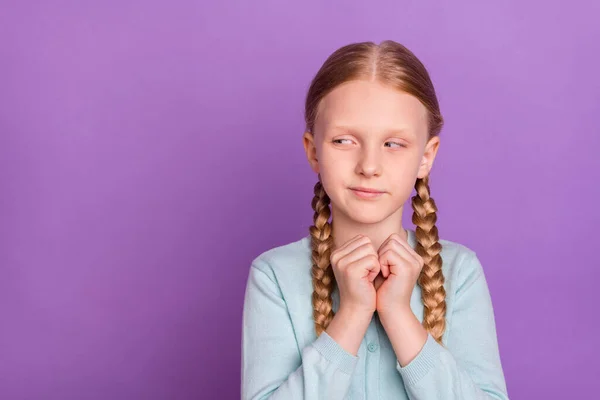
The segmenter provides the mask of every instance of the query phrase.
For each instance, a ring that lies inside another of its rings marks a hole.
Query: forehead
[[[411,95],[380,83],[363,80],[356,80],[342,84],[325,96],[319,105],[317,124],[326,130],[338,126],[348,126],[358,130],[370,130],[393,131],[401,129],[411,132],[417,136],[427,131],[427,110],[418,99]]]

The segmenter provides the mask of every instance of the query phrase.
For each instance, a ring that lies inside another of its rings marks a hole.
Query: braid
[[[424,259],[424,265],[418,279],[418,283],[422,290],[422,299],[424,306],[423,326],[435,338],[437,342],[441,344],[446,325],[445,317],[446,313],[446,293],[444,287],[444,277],[442,271],[442,259],[440,255],[442,247],[439,241],[438,231],[435,225],[437,218],[436,214],[437,208],[434,201],[430,196],[429,175],[422,179],[418,178],[415,184],[416,194],[412,199],[413,214],[412,221],[416,227],[416,252]]]
[[[312,254],[312,273],[314,291],[312,296],[313,316],[315,323],[315,328],[318,336],[325,330],[335,315],[332,308],[332,294],[335,283],[335,278],[330,263],[330,256],[333,245],[332,226],[328,221],[331,214],[329,205],[330,201],[319,179],[314,188],[314,197],[312,201],[312,207],[315,211],[314,216],[314,224],[310,227]]]

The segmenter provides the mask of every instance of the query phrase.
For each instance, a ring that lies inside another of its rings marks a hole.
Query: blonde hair
[[[389,40],[377,45],[371,42],[354,43],[341,47],[329,56],[313,79],[308,91],[305,104],[306,131],[313,132],[319,104],[326,95],[342,83],[358,79],[374,79],[416,97],[428,109],[428,139],[438,135],[442,128],[443,122],[434,88],[426,68],[412,52],[399,43]],[[417,194],[412,197],[413,216],[412,221],[416,227],[416,244],[415,251],[424,259],[424,265],[417,282],[422,291],[422,300],[424,305],[423,326],[441,345],[446,325],[446,295],[442,270],[441,246],[436,225],[436,217],[437,208],[433,199],[430,195],[429,176],[417,179],[414,185]],[[333,240],[330,200],[320,180],[315,184],[312,205],[314,212],[313,224],[310,228],[312,255],[312,275],[314,292],[312,296],[313,316],[317,335],[321,334],[327,327],[333,318],[332,295],[336,282],[330,262]]]

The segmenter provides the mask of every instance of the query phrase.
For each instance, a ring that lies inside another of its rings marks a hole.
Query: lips
[[[359,198],[364,199],[376,199],[381,197],[385,192],[376,189],[368,188],[350,188],[354,194],[355,195]]]
[[[368,193],[372,193],[377,194],[384,193],[384,191],[371,188],[357,187],[351,187],[352,190]]]

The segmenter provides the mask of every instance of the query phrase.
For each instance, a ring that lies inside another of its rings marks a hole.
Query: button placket
[[[370,342],[367,347],[368,351],[373,352],[377,351],[378,347],[379,347],[377,343],[373,342]]]
[[[366,356],[365,363],[366,372],[365,377],[365,391],[371,396],[375,398],[379,398],[380,380],[380,359],[381,355],[379,351],[380,346],[379,343],[379,335],[377,325],[377,320],[376,315],[374,315],[367,329],[365,337]]]

